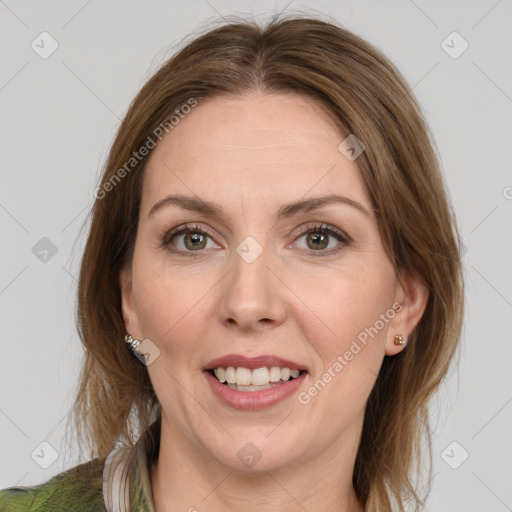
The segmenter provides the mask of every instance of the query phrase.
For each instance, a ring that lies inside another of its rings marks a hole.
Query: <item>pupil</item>
[[[324,242],[320,245],[316,245],[316,248],[324,248],[329,244],[325,243],[327,242],[327,236],[324,234],[321,233],[317,234],[311,235],[309,240],[315,242],[313,243],[319,242],[317,241]]]
[[[198,245],[197,246],[197,242],[201,242],[201,238],[203,238],[203,235],[196,233],[192,234],[190,234],[186,236],[185,242],[188,248],[202,248],[202,246]]]

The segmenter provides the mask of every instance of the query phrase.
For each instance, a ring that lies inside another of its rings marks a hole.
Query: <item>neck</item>
[[[336,446],[331,446],[311,460],[297,462],[275,470],[243,472],[228,467],[198,448],[190,439],[162,418],[162,425],[159,456],[151,465],[151,483],[155,512],[170,512],[176,510],[195,512],[206,510],[214,512],[230,512],[237,509],[246,512],[303,512],[307,510],[320,510],[324,512],[364,512],[364,508],[358,500],[352,485],[352,475],[359,438],[349,435]]]

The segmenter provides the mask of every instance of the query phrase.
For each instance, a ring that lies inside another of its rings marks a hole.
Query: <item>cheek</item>
[[[168,362],[177,368],[180,361],[190,361],[193,355],[197,356],[198,349],[207,337],[207,323],[205,319],[214,317],[212,296],[207,293],[214,285],[216,281],[212,275],[186,272],[162,267],[161,261],[155,261],[153,265],[149,264],[133,268],[133,288],[136,308],[138,313],[139,323],[144,336],[154,341],[162,352],[169,355]]]
[[[310,339],[315,340],[318,347],[331,357],[333,353],[341,353],[348,349],[352,340],[356,339],[361,334],[360,339],[364,340],[364,334],[378,322],[378,335],[372,329],[373,339],[383,339],[388,324],[378,320],[392,307],[394,284],[392,267],[380,262],[373,262],[368,258],[365,264],[348,265],[334,272],[316,273],[314,278],[297,281],[295,290],[297,295],[310,310],[307,315],[297,315],[296,319],[309,319],[302,323],[303,330],[309,334]]]
[[[326,435],[334,435],[352,418],[363,413],[368,397],[373,387],[385,354],[384,342],[389,322],[392,318],[393,280],[390,274],[382,271],[382,266],[365,265],[356,272],[341,274],[335,281],[332,277],[314,281],[316,286],[308,287],[309,297],[304,302],[313,305],[314,315],[309,312],[309,319],[316,318],[314,322],[306,322],[304,315],[295,317],[304,319],[299,327],[304,333],[319,363],[315,367],[306,389],[297,399],[314,416],[320,418]]]
[[[142,332],[157,345],[160,351],[159,358],[148,366],[148,372],[159,401],[164,407],[164,411],[182,422],[184,427],[191,424],[193,420],[189,415],[190,409],[190,394],[182,391],[186,388],[194,397],[198,394],[193,390],[197,384],[196,380],[200,367],[198,358],[208,334],[204,320],[208,303],[205,293],[194,281],[179,276],[174,272],[165,272],[150,281],[140,274],[137,290],[139,318]]]

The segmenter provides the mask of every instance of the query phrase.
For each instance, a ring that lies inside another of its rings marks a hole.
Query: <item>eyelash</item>
[[[296,240],[307,234],[312,233],[317,233],[326,234],[333,237],[341,243],[338,248],[327,251],[321,250],[317,251],[311,250],[299,250],[300,254],[316,257],[322,257],[335,254],[342,250],[344,246],[349,245],[351,241],[350,237],[341,231],[323,223],[316,223],[307,225],[300,229]],[[171,249],[169,247],[171,240],[179,235],[193,233],[198,233],[209,236],[210,238],[214,239],[213,235],[206,229],[196,224],[189,224],[176,228],[164,233],[160,236],[161,242],[159,246],[160,248],[169,250],[170,252],[190,257],[200,257],[202,250],[194,251],[187,251]]]

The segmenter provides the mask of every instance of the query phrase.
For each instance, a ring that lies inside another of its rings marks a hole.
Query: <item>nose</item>
[[[287,288],[277,276],[276,265],[272,265],[272,257],[265,248],[262,253],[253,261],[249,262],[237,253],[234,254],[234,260],[232,268],[223,281],[218,311],[220,321],[228,327],[232,328],[236,326],[245,331],[259,331],[279,325],[284,321],[286,315],[285,298]]]

